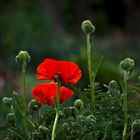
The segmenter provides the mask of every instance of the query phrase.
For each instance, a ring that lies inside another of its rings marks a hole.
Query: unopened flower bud
[[[96,123],[96,119],[94,115],[90,115],[86,117],[86,121],[88,122],[92,122]]]
[[[84,115],[79,115],[77,118],[78,123],[83,126],[85,125],[85,121],[86,119]]]
[[[78,110],[74,107],[69,107],[69,108],[71,111],[71,115],[75,117],[78,115]]]
[[[120,66],[122,70],[126,71],[130,71],[133,70],[133,69],[135,65],[135,63],[133,59],[128,58],[124,59],[124,60],[120,62]]]
[[[76,101],[75,99],[74,106],[78,109],[76,110],[81,110],[79,111],[83,110],[84,106],[84,104],[82,100],[81,99],[77,99]]]
[[[36,130],[35,132],[32,132],[32,137],[31,135],[32,139],[30,140],[38,140],[39,138],[39,134]]]
[[[17,61],[15,62],[23,63],[24,62],[29,63],[30,61],[30,56],[27,51],[20,51],[18,55],[17,55],[15,59]]]
[[[38,129],[41,134],[43,135],[47,135],[48,132],[48,128],[42,125],[40,125]]]
[[[95,31],[95,27],[94,26],[91,22],[90,20],[86,20],[82,22],[81,28],[84,33],[89,34],[90,34]]]
[[[86,126],[90,128],[91,128],[95,127],[96,121],[96,119],[94,115],[90,115],[86,117]]]
[[[108,88],[109,92],[113,93],[117,94],[115,93],[120,93],[120,92],[117,82],[114,80],[113,80],[109,82]]]
[[[7,106],[11,106],[12,104],[12,98],[10,97],[11,98],[5,97],[3,99],[3,104]]]
[[[41,106],[36,99],[33,99],[29,102],[28,107],[30,111],[34,111],[38,110]]]
[[[8,114],[6,119],[8,124],[14,125],[16,120],[16,117],[14,113],[10,113]]]
[[[63,123],[62,126],[62,131],[66,133],[69,133],[71,128],[70,129],[70,125],[67,123]]]

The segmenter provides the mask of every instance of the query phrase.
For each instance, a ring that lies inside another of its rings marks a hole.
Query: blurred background
[[[120,79],[119,62],[126,57],[130,57],[135,59],[137,68],[135,74],[135,75],[139,75],[140,61],[140,23],[140,0],[0,0],[0,96],[11,94],[12,90],[20,91],[20,75],[21,69],[20,65],[15,62],[15,57],[21,49],[28,51],[31,56],[31,61],[28,67],[28,73],[27,78],[29,93],[32,88],[37,82],[35,75],[36,73],[36,67],[47,57],[52,58],[63,59],[76,62],[79,65],[83,72],[83,76],[80,82],[79,86],[86,87],[88,83],[86,56],[86,39],[84,34],[81,30],[81,22],[86,19],[90,19],[97,29],[92,36],[92,48],[94,60],[94,65],[96,66],[102,56],[103,56],[103,61],[99,70],[96,82],[107,83],[113,79],[119,81]],[[32,96],[30,92],[28,96]]]

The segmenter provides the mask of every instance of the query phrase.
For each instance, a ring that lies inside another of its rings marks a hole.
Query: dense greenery
[[[91,48],[90,35],[95,29],[91,22],[87,20],[83,22],[81,27],[87,38],[87,49],[88,75],[85,76],[90,81],[87,88],[83,88],[79,89],[72,85],[67,83],[60,83],[62,84],[70,89],[75,92],[75,98],[70,102],[72,103],[67,102],[63,105],[56,101],[52,107],[48,105],[42,106],[37,100],[33,99],[27,103],[26,96],[26,77],[26,65],[30,60],[29,54],[25,51],[21,51],[16,57],[16,61],[19,62],[22,67],[22,94],[13,91],[10,97],[5,97],[1,100],[0,111],[1,115],[0,116],[0,135],[7,140],[55,140],[75,140],[73,139],[82,140],[107,140],[111,139],[115,140],[140,139],[139,131],[140,115],[140,109],[139,102],[140,83],[139,76],[137,81],[134,83],[131,82],[131,77],[135,66],[135,62],[133,59],[127,58],[120,62],[120,68],[117,70],[121,69],[122,73],[121,77],[121,81],[111,80],[108,84],[96,83],[95,79],[102,61],[102,57],[99,61],[96,67],[93,69],[91,53]],[[58,118],[58,122],[54,123],[55,113]],[[58,85],[60,80],[58,76],[58,80]],[[52,134],[52,130],[54,130],[54,134]],[[55,125],[56,129],[53,129]],[[54,139],[51,138],[54,136]]]

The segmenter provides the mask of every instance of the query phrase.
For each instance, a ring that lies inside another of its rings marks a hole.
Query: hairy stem
[[[26,117],[27,111],[26,98],[26,62],[24,61],[22,65],[22,92],[23,96],[22,94],[23,98],[23,122],[26,135],[26,137],[28,132],[27,127],[27,115]]]
[[[59,115],[59,112],[57,108],[56,113],[55,120],[53,125],[52,136],[52,140],[55,140],[55,132],[58,119]]]
[[[61,83],[59,81],[58,79],[58,81],[57,84],[58,82],[57,89],[57,96],[55,108],[56,110],[56,114],[53,126],[52,132],[52,136],[51,140],[55,140],[55,137],[56,133],[55,135],[56,130],[56,126],[58,121],[59,115],[59,110],[60,96],[60,89]]]
[[[128,122],[128,118],[127,109],[127,73],[128,72],[124,71],[124,90],[123,103],[124,117],[124,124],[123,135],[122,140],[126,140],[127,139],[126,136]]]
[[[91,98],[93,107],[93,111],[95,111],[95,101],[94,86],[94,73],[92,69],[91,56],[91,47],[90,38],[90,34],[87,34],[87,53],[88,67],[89,78],[90,82],[91,94]]]

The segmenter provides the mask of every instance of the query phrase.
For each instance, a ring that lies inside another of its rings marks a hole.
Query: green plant
[[[4,140],[10,140],[73,140],[75,139],[80,140],[125,140],[132,139],[138,140],[140,137],[139,133],[140,105],[140,97],[138,93],[140,93],[140,80],[133,84],[129,84],[135,63],[133,59],[127,58],[120,62],[120,67],[123,71],[122,80],[120,82],[112,80],[107,84],[96,83],[95,78],[102,60],[102,58],[96,68],[93,72],[91,60],[91,53],[90,34],[94,31],[94,27],[90,21],[83,21],[82,28],[87,36],[87,52],[89,76],[89,84],[86,89],[82,89],[76,88],[73,84],[77,83],[80,78],[82,73],[77,64],[73,62],[51,59],[46,59],[37,67],[37,79],[42,80],[46,80],[42,83],[37,85],[33,88],[32,95],[35,99],[31,99],[31,101],[27,102],[26,85],[28,84],[26,80],[26,65],[30,60],[30,56],[26,51],[22,51],[17,55],[16,60],[21,64],[22,70],[22,94],[13,91],[10,97],[4,97],[1,103],[0,110],[0,134]],[[75,94],[76,99],[72,104],[68,105],[66,101]],[[88,29],[87,25],[88,23],[90,26]]]

